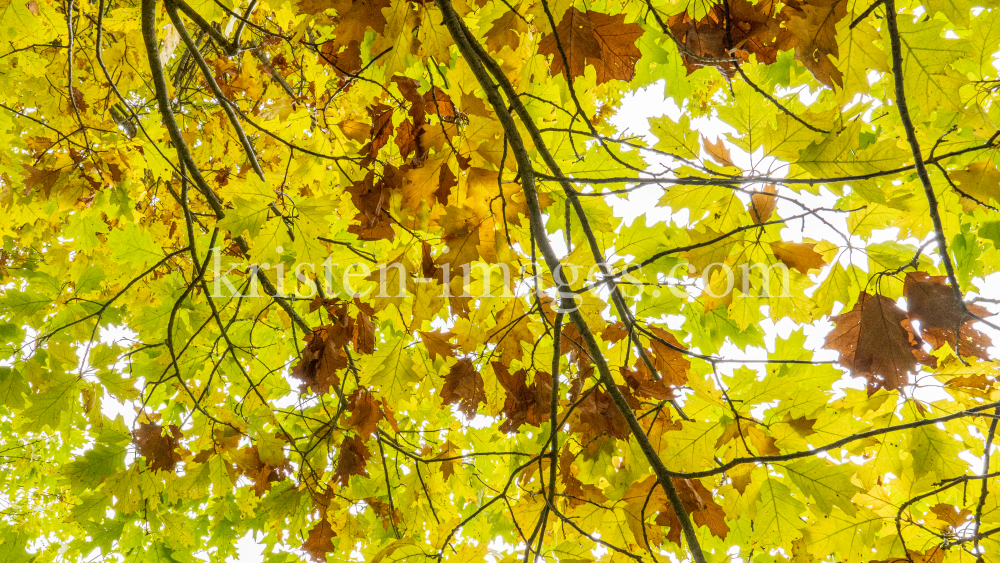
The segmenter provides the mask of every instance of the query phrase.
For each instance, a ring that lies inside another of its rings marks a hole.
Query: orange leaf
[[[772,195],[777,193],[776,184],[767,184],[762,191],[751,195],[751,208],[750,213],[754,223],[759,224],[766,222],[771,216],[777,204],[777,199]]]
[[[804,243],[779,242],[769,244],[776,258],[790,267],[804,274],[813,269],[819,270],[823,268],[826,264],[821,254],[815,251],[816,243]]]
[[[712,159],[722,165],[736,167],[732,160],[729,149],[723,144],[722,139],[717,137],[716,143],[710,143],[706,137],[702,135],[701,140],[706,151]]]
[[[429,357],[433,360],[437,357],[444,359],[450,357],[454,357],[454,351],[459,347],[448,340],[453,336],[451,332],[431,331],[429,332],[420,332],[421,339],[428,351]]]

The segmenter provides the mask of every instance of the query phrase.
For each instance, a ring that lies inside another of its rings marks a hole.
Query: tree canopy
[[[249,537],[269,561],[602,561],[967,563],[1000,561],[1000,455],[991,455],[1000,413],[1000,372],[994,357],[995,303],[988,292],[1000,266],[1000,73],[1000,8],[955,0],[0,0],[0,541],[3,561],[217,561],[241,557],[236,542]]]

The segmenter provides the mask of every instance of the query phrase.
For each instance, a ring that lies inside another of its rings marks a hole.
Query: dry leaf
[[[775,257],[788,266],[803,274],[807,274],[809,270],[820,270],[827,265],[821,254],[815,251],[816,243],[806,243],[779,242],[775,243],[771,243],[770,247]]]
[[[713,160],[724,166],[729,166],[736,167],[732,160],[729,149],[723,144],[722,139],[717,137],[716,143],[711,143],[703,134],[701,137],[702,143],[706,151]]]
[[[751,207],[750,212],[752,220],[756,224],[766,223],[771,216],[777,204],[777,198],[772,195],[777,193],[776,184],[769,184],[764,187],[762,191],[751,195]]]
[[[862,291],[857,303],[851,311],[830,319],[837,325],[827,336],[823,347],[840,352],[840,363],[851,371],[852,375],[864,377],[868,380],[869,395],[880,388],[891,390],[900,389],[909,382],[908,374],[916,369],[919,343],[905,314],[892,299],[879,295],[870,295]]]
[[[635,64],[642,55],[635,43],[643,34],[642,28],[636,23],[624,23],[625,17],[622,13],[614,16],[592,11],[581,12],[573,6],[566,13],[556,29],[559,44],[554,34],[545,34],[539,45],[539,54],[552,56],[551,70],[553,74],[563,73],[569,80],[585,74],[585,64],[594,65],[598,84],[603,84],[613,79],[630,81],[635,73]]]
[[[904,296],[907,300],[908,316],[910,320],[919,322],[920,335],[936,349],[947,343],[954,349],[960,333],[959,353],[963,356],[973,356],[985,360],[991,359],[986,349],[993,345],[989,336],[974,328],[975,318],[965,317],[952,287],[948,285],[946,276],[931,276],[924,272],[911,272],[906,275],[904,286]],[[978,305],[968,305],[969,312],[981,317],[990,316],[990,311]]]
[[[461,412],[471,419],[477,414],[478,404],[486,402],[483,377],[476,371],[471,359],[462,358],[453,366],[445,378],[445,382],[440,392],[445,404],[457,404]]]

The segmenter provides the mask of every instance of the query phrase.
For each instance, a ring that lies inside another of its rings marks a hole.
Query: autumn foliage
[[[0,0],[0,546],[2,561],[325,561],[602,561],[963,563],[1000,562],[1000,469],[996,433],[1000,412],[1000,370],[996,362],[1000,205],[1000,8],[956,0],[249,0]]]

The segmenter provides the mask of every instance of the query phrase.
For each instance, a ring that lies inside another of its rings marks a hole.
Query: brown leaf
[[[76,106],[81,112],[86,111],[90,106],[85,102],[84,93],[79,89],[74,86],[72,90],[73,101],[75,102]]]
[[[663,383],[669,385],[680,386],[686,384],[688,380],[688,374],[691,364],[682,351],[686,349],[670,332],[658,327],[651,327],[650,331],[656,338],[651,339],[651,346],[653,350],[653,363],[660,376]]]
[[[785,32],[779,35],[778,45],[781,50],[795,49],[795,56],[814,76],[818,81],[832,88],[835,85],[843,87],[843,75],[830,57],[839,58],[839,46],[836,35],[836,24],[847,15],[847,0],[787,0],[779,15]]]
[[[423,95],[424,103],[424,108],[428,115],[435,115],[441,118],[445,121],[453,120],[456,114],[455,105],[447,94],[439,88],[434,86]]]
[[[727,60],[736,57],[742,62],[749,62],[749,54],[755,54],[757,62],[767,64],[775,62],[777,57],[775,38],[778,28],[778,21],[773,18],[774,2],[751,2],[747,0],[730,0],[726,3],[718,3],[701,19],[693,21],[685,11],[672,17],[667,22],[672,33],[684,46],[683,60],[689,74],[704,66],[716,66],[727,78],[735,75],[735,66]]]
[[[344,47],[335,41],[326,41],[321,47],[319,54],[323,62],[333,68],[338,77],[345,78],[349,75],[355,75],[360,71],[363,65],[361,57],[360,46],[357,41],[350,41]]]
[[[357,435],[344,438],[340,448],[340,453],[334,476],[337,481],[344,487],[348,486],[350,476],[357,475],[368,476],[365,466],[371,455],[362,437]]]
[[[364,312],[360,311],[352,323],[352,327],[351,342],[355,350],[360,354],[366,355],[374,353],[375,348],[375,326],[369,315]]]
[[[722,165],[736,167],[732,160],[729,149],[723,144],[722,139],[718,137],[715,143],[711,143],[703,134],[701,137],[702,143],[706,151],[712,159]]]
[[[436,199],[443,205],[447,205],[452,188],[458,187],[458,180],[455,174],[447,164],[441,167],[440,179],[438,188],[435,192]]]
[[[366,439],[377,432],[377,426],[379,421],[385,418],[380,408],[381,404],[368,390],[360,388],[354,391],[348,399],[348,409],[351,414],[345,421],[346,426],[356,431],[362,439]]]
[[[321,520],[316,523],[310,531],[305,542],[303,543],[302,548],[314,561],[325,563],[327,560],[327,554],[336,551],[332,541],[337,535],[323,512]]]
[[[255,494],[259,497],[271,489],[271,484],[284,479],[287,474],[291,471],[291,467],[287,460],[276,466],[261,459],[258,448],[254,445],[243,449],[234,457],[238,467],[247,477],[253,481]]]
[[[527,385],[527,371],[523,369],[511,374],[502,362],[493,362],[492,365],[498,381],[507,393],[504,405],[503,412],[507,418],[500,427],[501,431],[508,433],[516,432],[521,425],[525,423],[535,426],[539,426],[550,419],[551,383],[551,375],[537,370],[534,374],[534,381],[531,385]]]
[[[974,328],[975,319],[969,317],[963,318],[964,314],[953,290],[947,283],[946,276],[931,276],[924,272],[912,272],[907,274],[904,283],[904,297],[906,297],[909,320],[919,322],[920,335],[936,349],[947,343],[954,349],[958,340],[961,356],[973,356],[985,360],[990,359],[987,349],[993,344],[989,336]],[[969,312],[981,317],[990,316],[989,310],[977,305],[967,305]]]
[[[25,191],[25,195],[31,191],[40,191],[44,193],[46,198],[50,197],[51,191],[61,174],[61,170],[57,169],[53,170],[43,169],[39,169],[29,165],[25,165],[24,168],[27,173],[24,179]]]
[[[347,357],[342,348],[347,341],[351,334],[349,325],[334,324],[317,327],[312,334],[306,335],[305,340],[307,344],[298,363],[292,368],[291,375],[302,382],[301,388],[308,388],[313,392],[320,394],[328,393],[331,385],[339,385],[340,380],[336,372],[347,367]]]
[[[362,45],[366,32],[369,28],[379,34],[383,33],[386,29],[387,21],[382,9],[391,7],[391,0],[329,0],[330,7],[334,8],[338,13],[339,23],[335,28],[337,32],[336,41],[341,45],[345,45],[352,41],[356,41]],[[300,11],[303,5],[300,3]]]
[[[815,251],[816,243],[808,243],[777,242],[770,244],[771,249],[776,258],[787,265],[803,274],[807,274],[809,270],[815,269],[819,270],[827,265],[821,254]]]
[[[725,510],[714,501],[712,493],[697,479],[675,479],[671,479],[685,509],[692,517],[697,526],[706,526],[714,536],[725,539],[729,531],[729,527],[725,521]],[[682,532],[679,520],[672,508],[666,507],[665,511],[661,510],[655,520],[656,524],[670,528],[666,538],[679,546]]]
[[[479,403],[486,403],[483,377],[476,371],[471,359],[462,358],[453,366],[445,378],[445,382],[441,390],[440,395],[446,404],[458,404],[461,412],[470,418],[476,415]]]
[[[181,456],[177,451],[177,442],[182,436],[180,429],[174,425],[170,425],[168,434],[164,434],[163,429],[159,424],[139,422],[139,429],[133,431],[133,440],[136,445],[138,453],[145,458],[151,471],[165,470],[172,471],[176,468],[176,462],[181,460]]]
[[[917,363],[917,355],[920,351],[919,342],[913,331],[905,312],[898,307],[893,300],[880,295],[870,295],[862,291],[857,303],[851,311],[830,319],[837,325],[827,336],[823,347],[840,352],[840,363],[851,371],[852,375],[865,377],[868,381],[868,390],[870,395],[880,388],[888,390],[899,389],[908,383],[908,373],[915,370]]]
[[[624,23],[625,17],[622,13],[614,16],[592,11],[582,12],[573,6],[566,13],[556,28],[556,34],[546,34],[539,43],[539,54],[553,56],[551,67],[553,74],[563,73],[569,81],[585,74],[585,64],[593,65],[596,72],[596,81],[599,85],[614,79],[630,81],[635,73],[635,65],[642,55],[635,43],[643,34],[642,28],[636,23]],[[559,51],[560,44],[563,54]]]
[[[421,332],[419,333],[424,344],[432,361],[437,357],[444,359],[450,357],[454,357],[454,351],[458,348],[458,344],[453,344],[449,341],[453,335],[451,332],[431,331],[429,332]]]
[[[625,324],[619,321],[608,326],[601,334],[602,339],[610,343],[616,343],[628,337],[629,332]]]
[[[579,417],[579,423],[572,428],[574,432],[582,433],[584,443],[590,443],[602,438],[611,437],[626,440],[630,434],[630,430],[625,419],[609,395],[603,391],[595,389],[579,402],[576,412]],[[627,387],[619,385],[630,404],[631,409],[639,408],[640,403],[633,398]]]
[[[776,207],[777,199],[772,195],[777,193],[777,189],[775,184],[767,184],[761,192],[752,194],[751,197],[751,207],[750,214],[755,224],[760,224],[768,221]]]
[[[638,368],[634,371],[624,366],[619,368],[623,378],[631,389],[639,396],[661,400],[668,400],[674,398],[676,394],[673,389],[664,384],[663,379],[656,381],[652,380],[650,376],[650,372],[646,369],[644,364],[640,363]]]
[[[937,503],[929,509],[938,519],[947,524],[947,526],[956,529],[962,527],[971,519],[973,515],[969,510],[944,503]]]
[[[363,148],[361,153],[366,155],[371,159],[376,157],[380,149],[388,143],[389,138],[395,130],[392,121],[393,107],[380,104],[368,109],[372,122],[370,133],[370,143]]]
[[[947,387],[952,388],[969,388],[973,389],[986,390],[990,388],[992,383],[988,376],[981,374],[977,374],[975,375],[955,377],[949,380],[946,384]]]
[[[383,211],[388,208],[392,190],[399,187],[402,183],[402,177],[397,169],[390,165],[384,165],[382,177],[376,180],[374,171],[370,169],[365,178],[351,185],[346,189],[351,196],[352,201],[359,212],[355,218],[359,225],[350,224],[349,232],[357,234],[361,240],[394,240],[394,234],[391,221]]]

